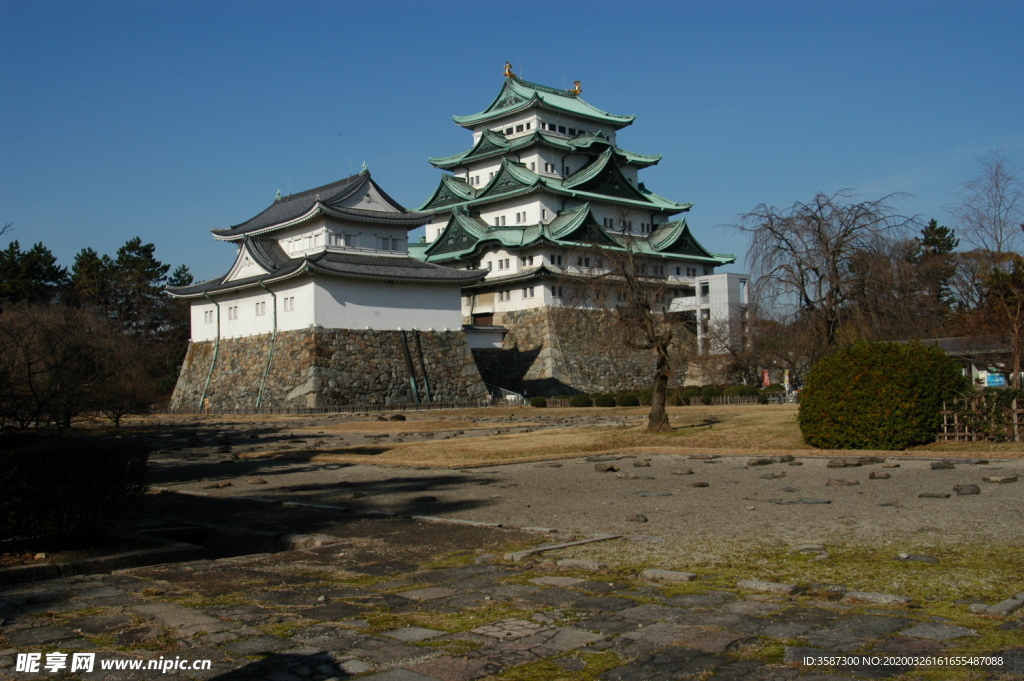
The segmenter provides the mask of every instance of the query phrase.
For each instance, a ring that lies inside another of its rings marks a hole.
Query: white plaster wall
[[[220,306],[220,338],[225,339],[273,332],[273,297],[261,288],[254,288],[235,293],[215,295],[214,299]],[[277,309],[278,330],[292,330],[306,328],[313,324],[313,291],[312,282],[305,280],[294,284],[269,286],[277,295]],[[204,299],[192,302],[191,311],[192,340],[196,342],[214,340],[217,336],[216,305]],[[284,311],[284,298],[295,298],[294,310]],[[266,314],[256,315],[256,302],[266,302]],[[213,323],[206,323],[204,314],[207,310],[213,312]],[[230,307],[238,307],[238,319],[231,319]]]
[[[315,324],[327,328],[391,330],[402,329],[457,329],[461,328],[460,287],[451,285],[438,285],[368,280],[354,280],[324,277],[316,280],[313,286],[316,311]]]

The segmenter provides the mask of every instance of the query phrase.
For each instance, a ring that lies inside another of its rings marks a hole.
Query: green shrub
[[[545,397],[541,396],[536,396],[530,399],[530,406],[537,408],[547,408],[547,401]]]
[[[767,386],[762,390],[765,392],[772,393],[781,392],[785,392],[785,388],[782,384],[774,383]]]
[[[145,474],[149,447],[143,443],[125,440],[102,440],[90,438],[64,438],[43,441],[0,452],[0,540],[50,536],[61,537],[101,532],[137,503],[146,490]]]
[[[717,386],[710,385],[702,387],[700,393],[701,397],[716,397],[721,396],[723,391]]]
[[[738,385],[725,388],[721,393],[725,396],[751,396],[758,395],[760,391],[756,386],[746,385]]]
[[[769,399],[767,394],[761,391],[758,395],[758,404],[765,405],[769,404]]]
[[[689,387],[683,389],[681,393],[681,397],[691,399],[695,397],[699,397],[701,394],[701,389],[697,387]]]
[[[593,402],[589,396],[585,394],[580,394],[573,396],[570,400],[570,407],[589,407],[593,406]]]
[[[956,361],[937,348],[916,343],[871,343],[858,344],[821,360],[811,369],[800,397],[799,422],[804,439],[814,447],[854,449],[900,449],[934,441],[939,424],[941,403],[969,390],[969,385]]]
[[[635,392],[636,396],[638,397],[639,401],[642,406],[650,406],[652,400],[653,394],[653,390],[649,389],[639,390]]]
[[[598,407],[616,407],[616,400],[614,396],[610,394],[598,394],[594,399],[594,405]]]
[[[640,406],[640,400],[636,395],[626,394],[618,397],[616,401],[619,406],[628,407],[635,407]]]

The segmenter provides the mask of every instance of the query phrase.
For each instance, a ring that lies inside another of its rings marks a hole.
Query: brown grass
[[[189,426],[217,424],[236,427],[273,425],[309,440],[333,435],[378,433],[392,435],[379,443],[301,451],[292,449],[268,450],[242,455],[246,457],[285,457],[349,463],[356,462],[406,466],[465,467],[568,458],[602,453],[649,454],[667,453],[684,454],[712,453],[724,456],[764,456],[780,454],[833,457],[877,454],[892,457],[965,457],[1024,458],[1024,445],[1009,443],[938,443],[902,452],[816,450],[805,444],[799,434],[796,405],[679,406],[669,409],[672,431],[653,435],[644,430],[648,408],[533,409],[529,407],[474,409],[439,412],[406,412],[407,421],[378,421],[376,415],[155,417]],[[416,433],[464,433],[453,438],[397,443],[395,435],[414,437]],[[533,432],[492,435],[493,430],[526,426],[537,428]],[[628,425],[608,425],[610,421]]]

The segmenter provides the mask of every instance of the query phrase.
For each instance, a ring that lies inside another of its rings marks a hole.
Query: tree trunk
[[[651,408],[648,419],[649,420],[647,432],[661,432],[669,429],[669,422],[665,407],[666,401],[668,381],[670,374],[668,359],[667,348],[659,344],[656,348],[656,358],[655,379],[651,402]]]

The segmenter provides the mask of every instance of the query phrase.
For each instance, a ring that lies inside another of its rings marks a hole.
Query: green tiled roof
[[[595,107],[568,90],[561,90],[529,82],[513,77],[506,77],[502,89],[487,109],[480,113],[462,116],[453,116],[453,120],[460,126],[470,127],[533,108],[539,107],[602,123],[617,129],[630,125],[636,119],[633,115],[623,116],[611,114]]]
[[[478,217],[469,215],[462,209],[455,209],[439,238],[429,245],[410,245],[410,255],[433,263],[472,259],[487,243],[509,248],[520,248],[545,242],[570,247],[584,245],[623,250],[630,248],[639,253],[666,259],[705,262],[716,266],[735,262],[735,256],[710,252],[696,241],[684,220],[663,223],[649,236],[629,236],[609,232],[593,218],[589,203],[561,212],[551,222],[525,226],[490,226]]]
[[[672,214],[688,211],[693,204],[673,202],[649,191],[641,183],[636,187],[632,186],[615,163],[609,163],[613,153],[608,149],[596,160],[575,175],[565,179],[554,178],[531,171],[521,164],[503,157],[501,167],[485,187],[474,189],[462,179],[446,174],[442,176],[441,185],[419,210],[432,210],[436,213],[448,211],[457,207],[468,208],[511,198],[534,191],[544,190],[562,196],[569,196],[587,201],[597,201],[636,207]]]
[[[566,151],[586,150],[603,147],[612,149],[621,164],[630,164],[643,168],[651,166],[659,162],[663,158],[659,155],[648,155],[627,151],[612,145],[610,141],[602,135],[590,134],[582,135],[572,138],[565,138],[538,131],[509,140],[500,133],[485,129],[479,141],[470,150],[443,157],[432,157],[428,159],[431,164],[442,169],[451,170],[472,161],[521,151],[535,145],[542,145]]]

